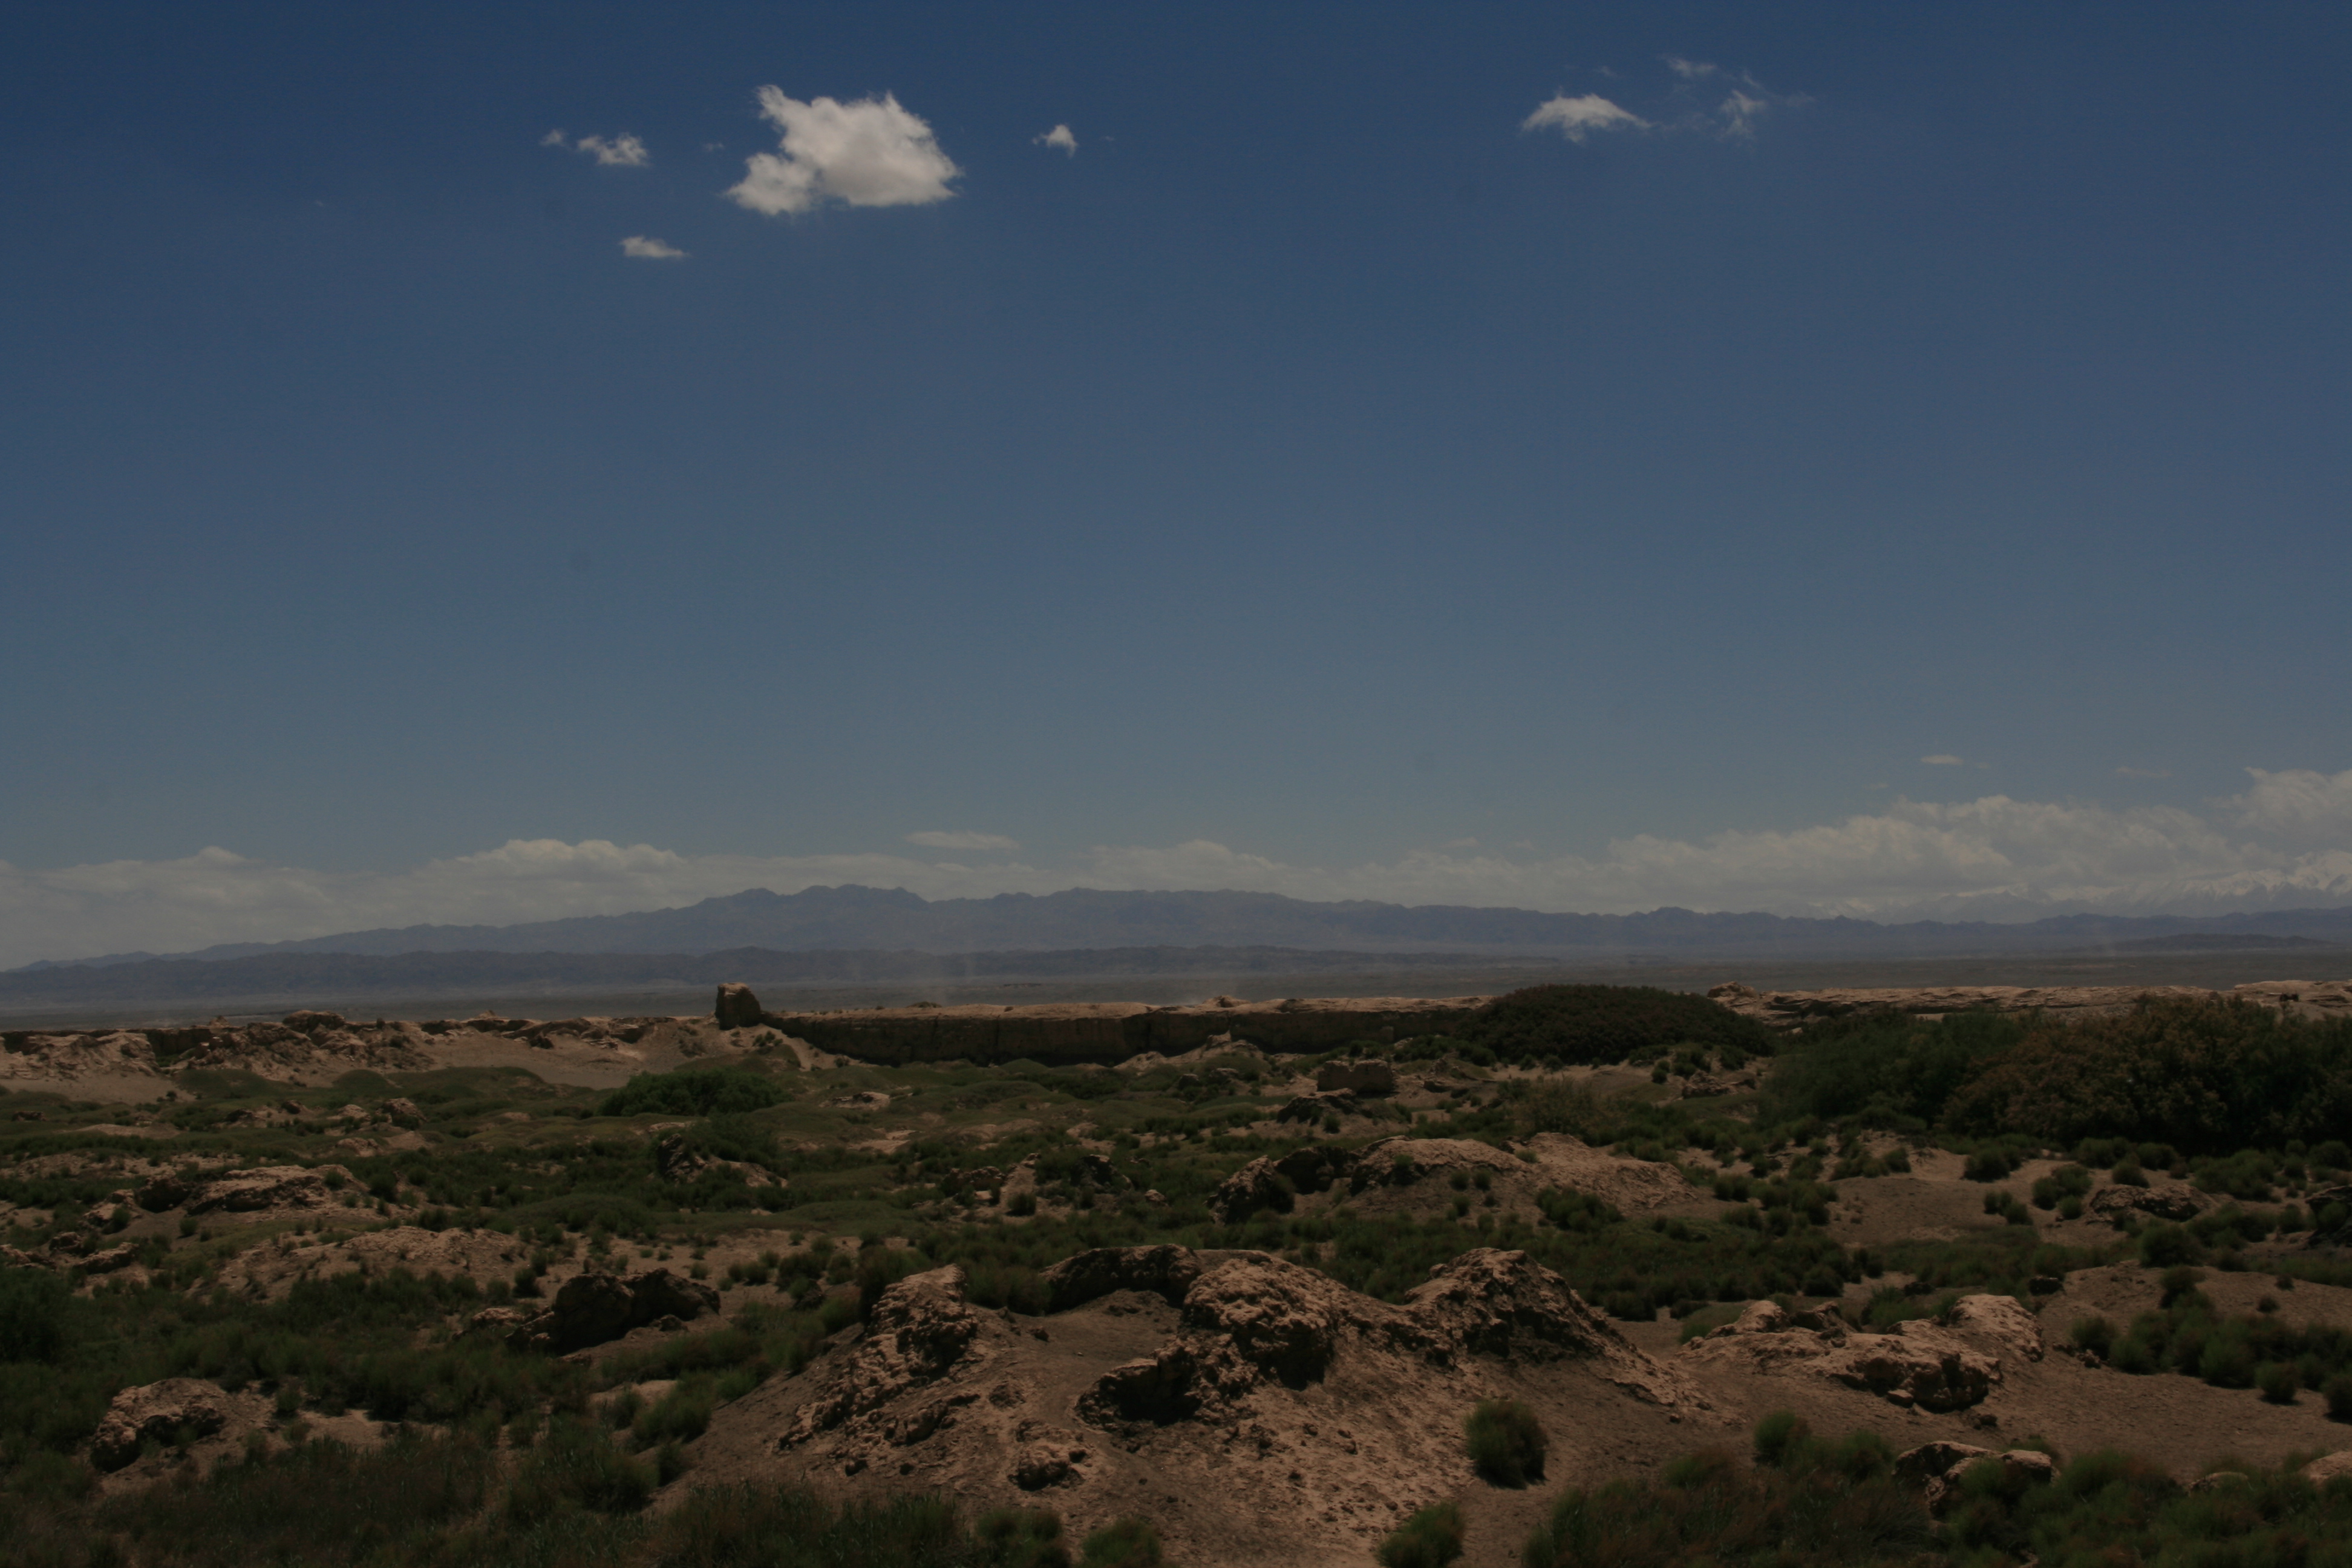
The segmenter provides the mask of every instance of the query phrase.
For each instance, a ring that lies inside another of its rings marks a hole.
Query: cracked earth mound
[[[1553,1274],[1517,1252],[1479,1248],[1438,1268],[1399,1306],[1351,1292],[1321,1274],[1257,1252],[1202,1253],[1168,1247],[1081,1253],[1050,1273],[1054,1313],[1023,1321],[971,1303],[959,1267],[913,1276],[883,1292],[861,1337],[800,1377],[769,1385],[722,1413],[697,1453],[699,1478],[803,1476],[832,1488],[920,1486],[956,1493],[982,1507],[1047,1503],[1083,1531],[1122,1512],[1150,1511],[1191,1561],[1360,1563],[1370,1544],[1416,1509],[1476,1484],[1464,1448],[1461,1422],[1478,1399],[1505,1394],[1534,1404],[1563,1452],[1617,1440],[1633,1428],[1670,1444],[1709,1403],[1685,1377],[1635,1348]]]

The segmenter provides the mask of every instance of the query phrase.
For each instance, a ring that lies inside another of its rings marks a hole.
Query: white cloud
[[[906,842],[921,847],[961,851],[989,851],[1009,853],[1017,851],[1021,847],[1016,840],[1003,836],[975,832],[940,831],[921,831],[905,835]]]
[[[680,259],[688,258],[689,254],[659,239],[644,236],[630,236],[619,242],[625,257],[656,259]]]
[[[2123,765],[2115,770],[2117,776],[2135,779],[2154,780],[2171,777],[2169,770],[2153,769],[2144,769]]]
[[[610,139],[595,135],[585,136],[568,143],[564,132],[553,129],[541,139],[540,145],[570,149],[593,154],[600,166],[643,167],[651,163],[649,151],[636,135],[625,133]]]
[[[780,153],[759,153],[747,160],[745,179],[724,194],[749,210],[770,216],[807,212],[829,199],[857,206],[920,205],[943,201],[955,194],[947,184],[961,173],[940,148],[929,124],[887,96],[843,103],[824,96],[803,103],[768,85],[758,91],[761,115],[782,132]]]
[[[2275,773],[2248,768],[2253,784],[2248,791],[2220,803],[2233,814],[2241,830],[2305,847],[2352,842],[2352,769],[2331,775],[2309,770],[2293,770]]]
[[[1922,756],[1919,760],[1922,764],[1937,766],[1957,766],[1965,765],[1965,759],[1954,754],[1937,753]]]
[[[1877,918],[2025,919],[2072,912],[2199,914],[2352,903],[2352,773],[2250,770],[2250,788],[2218,804],[2211,819],[2179,807],[2034,802],[1997,795],[1948,803],[1905,801],[1810,827],[1728,831],[1693,840],[1634,835],[1588,857],[1483,851],[1465,842],[1359,866],[1306,867],[1203,839],[1166,847],[1102,846],[1055,867],[1012,859],[1019,845],[997,835],[938,831],[908,835],[921,848],[987,852],[1003,858],[977,868],[894,854],[688,857],[645,845],[530,839],[391,873],[330,873],[249,859],[215,847],[181,860],[115,862],[39,871],[0,865],[0,965],[134,950],[179,952],[225,942],[283,940],[416,923],[493,924],[677,906],[758,886],[786,893],[818,885],[900,886],[930,899],[1091,888],[1257,890],[1315,900],[1359,899],[1608,912],[1681,907]]]
[[[1074,156],[1078,147],[1077,140],[1068,124],[1057,123],[1050,131],[1033,139],[1033,143],[1062,150]]]
[[[1650,122],[1595,93],[1571,97],[1560,92],[1539,106],[1522,122],[1522,132],[1556,127],[1569,141],[1581,143],[1591,132],[1623,129],[1648,130]]]
[[[1717,113],[1721,121],[1721,133],[1727,138],[1752,140],[1756,120],[1773,105],[1772,101],[1735,89],[1718,107]]]
[[[1664,56],[1662,60],[1675,74],[1687,81],[1700,80],[1720,74],[1720,68],[1713,63],[1696,61],[1675,56]]]

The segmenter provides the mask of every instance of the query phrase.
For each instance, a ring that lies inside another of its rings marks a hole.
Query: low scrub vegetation
[[[2296,1564],[2315,1568],[2352,1561],[2352,1486],[2316,1486],[2292,1471],[2249,1467],[2204,1489],[2186,1489],[2158,1466],[2110,1450],[2053,1465],[2054,1479],[1992,1458],[1969,1467],[1932,1513],[1920,1479],[1898,1475],[1893,1448],[1876,1435],[1860,1431],[1834,1440],[1816,1436],[1795,1416],[1780,1412],[1756,1427],[1751,1463],[1723,1447],[1690,1453],[1653,1474],[1563,1492],[1522,1550],[1525,1568],[1710,1568],[1717,1563],[1770,1563],[1776,1568],[1857,1568],[1878,1563],[1944,1568],[2038,1562],[2049,1568],[2105,1568],[2111,1564]]]
[[[1619,1062],[1680,1047],[1728,1054],[1737,1060],[1773,1051],[1770,1031],[1700,996],[1653,988],[1586,984],[1556,984],[1527,988],[1495,999],[1458,1027],[1462,1037],[1508,1061],[1533,1061],[1548,1058],[1563,1064]]]
[[[1534,1411],[1520,1402],[1506,1399],[1480,1400],[1465,1422],[1467,1451],[1474,1468],[1484,1479],[1498,1487],[1521,1488],[1543,1478],[1549,1440]]]
[[[2085,1163],[2147,1165],[2137,1146],[2158,1144],[2166,1165],[2176,1154],[2221,1156],[2336,1139],[2352,1120],[2352,1021],[2294,1017],[2240,998],[2148,1000],[2116,1016],[2061,1022],[2028,1015],[1955,1014],[1935,1021],[1885,1015],[1861,1015],[1810,1026],[1778,1062],[1767,1096],[1768,1115],[1839,1119],[2066,1150],[2090,1140],[2116,1142],[2114,1158]]]

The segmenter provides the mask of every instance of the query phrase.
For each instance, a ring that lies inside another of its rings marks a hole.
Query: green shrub
[[[1469,1458],[1477,1473],[1493,1485],[1517,1489],[1543,1477],[1549,1438],[1533,1410],[1520,1402],[1506,1399],[1480,1400],[1465,1421]]]
[[[1444,1568],[1460,1556],[1464,1546],[1464,1523],[1458,1505],[1448,1501],[1421,1509],[1380,1544],[1374,1556],[1382,1568]]]
[[[551,1517],[570,1506],[604,1513],[629,1513],[642,1508],[652,1493],[654,1479],[644,1466],[619,1452],[603,1429],[568,1416],[557,1419],[517,1471],[505,1500],[508,1518],[527,1525]]]
[[[635,1415],[630,1426],[640,1447],[654,1447],[666,1443],[689,1441],[701,1436],[708,1426],[716,1404],[715,1392],[708,1374],[679,1379],[656,1403]]]
[[[1861,1564],[1932,1563],[1924,1553],[1933,1542],[1931,1523],[1916,1489],[1887,1474],[1885,1443],[1801,1444],[1788,1465],[1748,1470],[1720,1449],[1683,1456],[1654,1478],[1627,1479],[1590,1491],[1571,1488],[1557,1500],[1547,1521],[1528,1537],[1520,1561],[1528,1568],[1698,1568],[1702,1564],[1770,1564],[1780,1568],[1857,1568]]]
[[[2298,1370],[2293,1363],[2282,1362],[2266,1362],[2258,1367],[2255,1373],[2255,1385],[2266,1402],[2287,1405],[2295,1403],[2302,1381]]]
[[[950,1500],[934,1496],[904,1493],[835,1506],[807,1489],[742,1484],[697,1489],[662,1519],[657,1550],[651,1561],[660,1568],[908,1568],[917,1564],[962,1567],[979,1557]]]
[[[134,1559],[142,1563],[236,1568],[250,1563],[421,1561],[441,1533],[478,1512],[495,1467],[489,1456],[467,1439],[404,1436],[367,1453],[323,1440],[217,1466],[201,1478],[188,1466],[169,1483],[119,1496],[100,1506],[95,1521],[103,1530],[121,1532],[135,1544]]]
[[[2178,1225],[2158,1224],[2148,1226],[2140,1236],[2138,1248],[2142,1263],[2147,1267],[2163,1268],[2191,1264],[2202,1260],[2206,1250],[2191,1233]]]
[[[14,1268],[0,1270],[0,1362],[47,1363],[57,1359],[65,1343],[65,1322],[71,1289],[65,1279],[43,1268]]]
[[[2330,1418],[2338,1421],[2352,1421],[2352,1372],[2336,1373],[2326,1380],[2321,1390]]]
[[[740,1068],[683,1068],[665,1073],[637,1075],[609,1094],[596,1106],[599,1116],[661,1115],[707,1117],[716,1114],[756,1111],[778,1104],[787,1097],[784,1088],[765,1075]]]
[[[976,1521],[972,1533],[990,1568],[1067,1568],[1069,1557],[1061,1542],[1063,1524],[1058,1515],[1048,1510],[1003,1509],[989,1511]]]
[[[2075,1349],[2095,1353],[2104,1360],[2110,1359],[2114,1350],[2117,1331],[2115,1324],[2102,1314],[2076,1319],[2070,1331],[2070,1342]]]
[[[1989,1064],[1952,1098],[1948,1115],[1955,1131],[2018,1135],[2046,1144],[2069,1147],[2086,1138],[2118,1137],[2171,1146],[2138,1152],[2143,1166],[2169,1166],[2176,1149],[2213,1153],[2271,1147],[2344,1123],[2352,1113],[2352,1020],[2303,1020],[2240,998],[2145,999],[2126,1015],[2041,1024]]]
[[[1801,1452],[1811,1437],[1811,1427],[1790,1410],[1771,1412],[1758,1422],[1753,1433],[1753,1447],[1757,1464],[1768,1467],[1780,1467]]]
[[[1462,1037],[1487,1047],[1504,1060],[1532,1061],[1548,1056],[1570,1064],[1618,1062],[1640,1051],[1686,1045],[1706,1048],[1731,1047],[1748,1054],[1769,1055],[1775,1047],[1770,1030],[1702,996],[1654,988],[1582,984],[1556,984],[1526,988],[1489,1001],[1460,1026]]]
[[[2023,1037],[2028,1026],[2019,1017],[1988,1013],[1959,1013],[1932,1021],[1889,1014],[1861,1014],[1810,1024],[1801,1035],[1785,1044],[1763,1095],[1763,1114],[1769,1121],[1809,1116],[1829,1121],[1855,1117],[1876,1125],[1927,1125],[1940,1120],[1951,1097],[1991,1059]]]
[[[1118,1518],[1087,1536],[1082,1545],[1079,1568],[1160,1568],[1164,1559],[1161,1541],[1155,1528],[1144,1520],[1129,1516]]]

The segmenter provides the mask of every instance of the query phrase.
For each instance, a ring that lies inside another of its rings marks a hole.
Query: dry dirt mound
[[[1685,1378],[1635,1349],[1558,1279],[1518,1252],[1474,1251],[1438,1270],[1400,1307],[1353,1293],[1322,1274],[1258,1253],[1201,1254],[1166,1246],[1084,1253],[1048,1272],[1053,1315],[1024,1321],[973,1306],[958,1267],[910,1277],[882,1293],[862,1337],[797,1379],[772,1384],[724,1411],[695,1454],[701,1479],[775,1472],[776,1460],[829,1488],[916,1485],[956,1490],[975,1506],[1046,1500],[1081,1531],[1124,1511],[1152,1514],[1184,1560],[1223,1563],[1361,1562],[1367,1543],[1416,1508],[1477,1486],[1465,1456],[1460,1423],[1478,1398],[1507,1393],[1538,1405],[1564,1459],[1639,1427],[1666,1447],[1686,1436],[1676,1427],[1708,1404]]]
[[[339,1240],[299,1242],[290,1235],[241,1252],[224,1265],[219,1278],[223,1289],[271,1300],[283,1297],[299,1279],[325,1279],[353,1272],[380,1276],[401,1268],[415,1275],[465,1276],[483,1285],[509,1277],[525,1252],[513,1237],[492,1231],[451,1229],[436,1231],[404,1226],[362,1233]]]
[[[1822,1379],[1883,1397],[1895,1405],[1941,1412],[1978,1405],[2004,1378],[2004,1357],[2010,1366],[2042,1358],[2042,1338],[2037,1321],[2010,1298],[1980,1295],[1962,1299],[1941,1324],[1913,1320],[1883,1333],[1854,1331],[1832,1312],[1822,1310],[1793,1314],[1769,1301],[1751,1302],[1739,1320],[1694,1342],[1676,1359],[1700,1377],[1710,1368],[1728,1366],[1769,1375]]]
[[[524,1066],[551,1079],[591,1083],[617,1082],[619,1074],[769,1045],[765,1030],[753,1041],[720,1028],[713,1019],[689,1017],[510,1019],[487,1015],[463,1020],[355,1022],[329,1012],[302,1009],[278,1022],[227,1023],[68,1032],[7,1032],[0,1036],[0,1080],[67,1086],[103,1098],[152,1098],[181,1074],[205,1069],[243,1070],[279,1082],[322,1086],[352,1070],[421,1071],[453,1065]]]
[[[9,1037],[8,1048],[0,1054],[0,1079],[27,1079],[68,1083],[96,1078],[118,1079],[158,1076],[155,1049],[146,1035],[128,1030],[62,1034],[34,1034]]]

